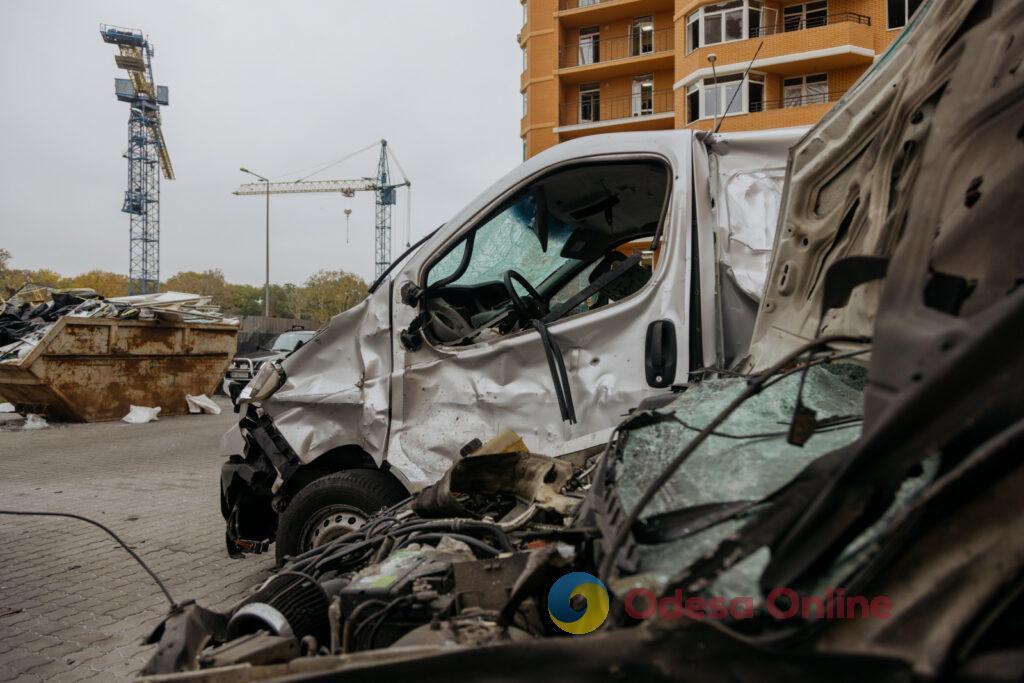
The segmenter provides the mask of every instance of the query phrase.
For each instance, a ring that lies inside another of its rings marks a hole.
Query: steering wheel
[[[503,282],[515,310],[526,320],[532,320],[541,318],[550,312],[549,306],[545,303],[540,295],[524,276],[511,268],[504,273]],[[528,300],[524,300],[518,293],[513,285],[513,279],[522,285],[528,294]]]

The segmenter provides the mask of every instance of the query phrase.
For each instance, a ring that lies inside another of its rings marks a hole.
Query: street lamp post
[[[240,171],[253,176],[265,183],[266,189],[266,199],[265,240],[266,245],[265,258],[265,278],[264,301],[265,316],[270,318],[270,289],[269,266],[269,225],[270,213],[269,209],[270,191],[270,180],[241,166]]]

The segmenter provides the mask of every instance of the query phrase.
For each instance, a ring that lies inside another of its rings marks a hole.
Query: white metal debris
[[[37,430],[49,427],[48,423],[45,419],[38,415],[30,413],[26,415],[25,422],[22,428],[24,430]]]
[[[147,407],[131,405],[129,413],[122,418],[123,421],[132,424],[143,424],[152,421],[158,420],[158,415],[161,411],[161,407]]]
[[[186,401],[188,405],[188,409],[190,414],[207,413],[217,415],[221,414],[221,409],[219,405],[206,395],[202,394],[197,396],[190,395],[186,395]]]

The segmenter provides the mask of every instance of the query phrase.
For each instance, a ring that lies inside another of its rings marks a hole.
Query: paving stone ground
[[[273,565],[269,555],[231,561],[225,553],[218,495],[219,438],[237,418],[222,399],[223,414],[169,417],[141,426],[121,422],[56,426],[36,431],[0,431],[0,509],[73,512],[91,517],[113,529],[155,570],[178,601],[193,597],[208,607],[229,606],[264,579]],[[116,681],[133,679],[152,650],[139,644],[166,612],[167,603],[152,580],[109,536],[90,524],[59,518],[0,517],[0,681]]]

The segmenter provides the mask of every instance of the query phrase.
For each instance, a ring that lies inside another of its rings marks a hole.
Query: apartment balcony
[[[810,125],[817,123],[821,118],[848,91],[842,90],[785,97],[778,99],[749,103],[749,110],[737,112],[717,117],[720,124],[720,130],[729,132]],[[717,120],[710,115],[685,124],[688,128],[710,130]]]
[[[561,27],[570,28],[615,21],[640,16],[674,11],[674,0],[559,0],[559,11],[555,14]]]
[[[839,24],[850,23],[858,24],[871,27],[871,16],[850,12],[842,12],[840,13],[829,13],[824,16],[801,19],[784,17],[771,26],[753,27],[749,30],[752,38],[804,30]]]
[[[783,109],[792,109],[809,106],[835,103],[847,92],[845,89],[827,92],[788,96],[780,99],[768,100],[757,103],[750,103],[750,113],[755,113]]]
[[[632,75],[637,73],[670,70],[674,68],[674,28],[644,31],[636,31],[629,35],[587,40],[565,46],[559,52],[559,65],[558,74],[563,83],[576,83]]]
[[[622,130],[649,130],[674,127],[674,94],[672,90],[659,90],[652,93],[600,98],[583,94],[580,98],[560,104],[560,125],[554,130],[564,138],[591,132],[614,132]]]
[[[830,71],[871,64],[875,58],[873,29],[870,16],[849,12],[842,12],[808,20],[779,19],[774,25],[748,28],[751,37],[724,41],[700,47],[685,54],[679,61],[679,73],[684,74],[676,87],[685,87],[697,80],[713,75],[706,57],[713,52],[717,57],[716,67],[719,75],[741,72],[747,68],[759,44],[763,43],[752,68],[759,71],[784,75],[796,75],[813,71]]]

